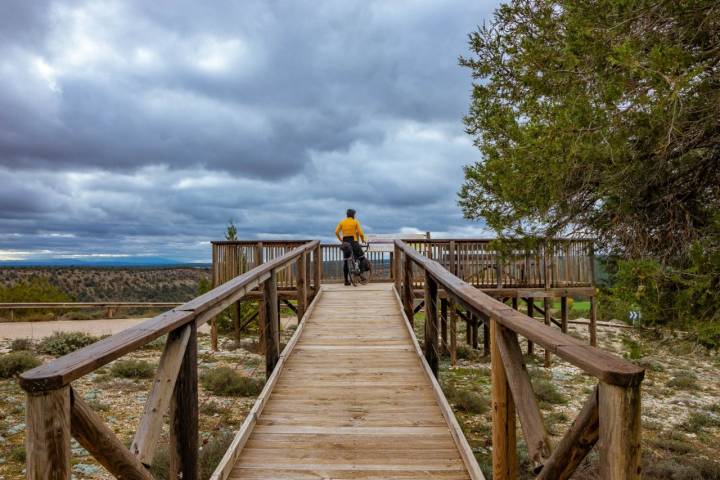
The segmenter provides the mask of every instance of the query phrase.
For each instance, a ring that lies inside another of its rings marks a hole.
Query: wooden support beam
[[[448,299],[441,299],[440,304],[440,336],[441,340],[440,351],[443,356],[448,354]]]
[[[435,377],[438,377],[439,369],[438,334],[438,319],[437,296],[437,283],[426,271],[425,276],[425,307],[424,342],[425,357]]]
[[[161,434],[165,415],[168,410],[175,386],[191,334],[191,326],[187,325],[171,332],[168,336],[150,392],[145,404],[144,410],[130,450],[142,464],[150,466],[153,460],[155,451]]]
[[[563,333],[567,333],[568,329],[568,297],[564,295],[561,299],[561,330]]]
[[[304,315],[308,303],[307,302],[308,293],[307,288],[307,273],[306,269],[307,257],[307,253],[303,252],[298,258],[296,267],[297,273],[297,279],[296,283],[297,291],[297,311],[298,323]]]
[[[297,315],[298,313],[298,308],[287,299],[281,298],[279,300],[281,304],[283,304]]]
[[[175,479],[180,478],[184,480],[197,480],[199,472],[198,455],[199,451],[198,416],[198,383],[197,360],[197,332],[195,322],[189,324],[191,330],[178,375],[173,394],[170,419],[169,478]]]
[[[238,301],[233,304],[232,309],[232,313],[234,329],[234,338],[237,346],[239,345],[241,338],[241,324],[242,302]]]
[[[318,295],[321,286],[322,278],[323,259],[322,258],[322,248],[320,244],[318,244],[314,252],[314,294],[313,292],[314,297]]]
[[[266,378],[270,377],[279,359],[280,345],[278,323],[279,317],[277,305],[277,272],[273,270],[269,279],[265,281],[263,288],[264,296],[263,307],[263,313],[265,337],[266,371]]]
[[[27,462],[26,475],[29,480],[69,480],[71,475],[71,448],[70,387],[66,386],[59,389],[36,393],[28,393],[26,403],[26,442]]]
[[[71,429],[73,437],[104,467],[116,478],[124,480],[153,480],[152,476],[147,469],[136,456],[131,453],[109,428],[105,424],[101,418],[84,402],[81,396],[71,390]]]
[[[634,480],[640,478],[641,439],[641,402],[639,386],[622,387],[600,382],[598,400],[599,406],[599,432],[600,476],[601,480]]]
[[[491,372],[492,418],[493,422],[492,435],[493,480],[514,480],[518,478],[518,464],[516,442],[515,409],[513,398],[508,382],[497,339],[499,335],[497,320],[490,318],[490,333],[493,338],[491,345],[491,361],[492,367]]]
[[[546,297],[543,299],[544,307],[544,321],[545,325],[550,326],[551,322],[550,309],[550,298]],[[546,347],[544,350],[544,366],[549,368],[551,365],[551,352]]]
[[[450,328],[450,359],[452,367],[457,365],[457,310],[454,304],[451,304],[450,307],[449,330]]]
[[[262,283],[258,288],[259,293],[258,308],[259,315],[258,322],[258,334],[259,354],[264,354],[266,345],[265,336],[265,327],[266,323],[265,314],[265,310],[263,307],[264,295]],[[255,254],[256,266],[262,265],[264,262],[264,247],[262,242],[258,242],[255,247]]]
[[[593,347],[597,347],[597,300],[594,296],[590,298],[590,320],[589,329],[590,343]]]
[[[532,384],[524,361],[517,334],[511,330],[498,325],[496,333],[493,339],[498,343],[498,348],[500,352],[507,379],[515,404],[527,446],[529,456],[536,468],[541,467],[551,454],[551,447],[550,438],[545,427],[540,409],[533,391]]]
[[[535,480],[566,480],[570,478],[581,462],[592,449],[598,440],[599,434],[598,399],[598,388],[596,387],[593,391],[568,431],[557,446],[538,474]]]
[[[527,315],[532,318],[534,318],[534,306],[535,308],[534,298],[526,298],[527,311]],[[534,354],[534,343],[528,339],[527,342],[527,354],[530,355]]]
[[[425,300],[421,300],[413,309],[413,314],[415,314],[417,313],[425,307]]]
[[[392,263],[393,278],[396,291],[401,295],[402,281],[402,254],[400,250],[397,246],[394,246],[393,256]]]
[[[406,316],[410,322],[411,326],[414,325],[414,314],[413,305],[414,301],[413,290],[413,283],[412,260],[408,255],[403,255],[404,259],[403,263],[404,267],[403,284],[403,304]]]

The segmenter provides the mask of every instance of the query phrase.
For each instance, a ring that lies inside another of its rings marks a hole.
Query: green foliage
[[[255,396],[259,394],[264,385],[264,381],[256,378],[243,376],[233,369],[229,367],[217,367],[209,370],[202,374],[201,381],[203,388],[216,395],[231,396]]]
[[[208,480],[231,444],[234,437],[232,433],[226,431],[222,431],[210,437],[200,450],[198,459],[199,467],[199,476],[200,480]],[[167,480],[169,477],[168,473],[169,467],[169,453],[168,446],[164,444],[159,447],[156,453],[151,466],[150,471],[154,478],[161,480]]]
[[[615,271],[614,286],[601,303],[604,317],[627,318],[628,310],[637,310],[648,324],[700,321],[720,322],[720,119],[714,107],[720,104],[716,31],[720,28],[720,4],[713,0],[699,0],[694,2],[606,1],[595,2],[511,0],[496,10],[493,20],[469,36],[471,55],[459,62],[470,69],[476,80],[466,126],[484,156],[478,163],[467,166],[458,199],[467,219],[482,219],[502,237],[551,237],[569,230],[597,235],[601,248],[611,254],[610,265]],[[705,337],[712,348],[717,344],[717,336]]]
[[[36,302],[68,302],[74,299],[44,278],[33,277],[27,280],[18,282],[8,286],[0,286],[0,303],[20,303],[25,302],[29,303]]]
[[[23,351],[16,351],[0,356],[0,378],[9,378],[40,365],[42,363],[31,352]]]
[[[153,376],[155,371],[155,366],[145,361],[128,359],[130,360],[121,360],[117,361],[112,365],[111,370],[113,376],[125,378],[149,378]]]
[[[25,463],[27,455],[26,454],[26,450],[24,446],[18,446],[11,449],[10,454],[10,458],[14,461],[20,463]]]
[[[696,412],[691,412],[688,417],[687,421],[683,424],[683,428],[687,431],[693,433],[698,433],[710,427],[720,427],[720,417],[718,417],[708,413],[698,411]]]
[[[226,230],[225,236],[225,240],[230,241],[234,241],[238,240],[237,233],[237,228],[233,220],[229,220]]]
[[[46,337],[40,341],[37,348],[39,352],[52,355],[57,357],[62,356],[89,345],[99,340],[99,338],[82,332],[55,332],[50,336]]]
[[[458,388],[454,383],[450,383],[443,386],[444,392],[448,401],[458,410],[473,414],[483,414],[489,411],[490,404],[486,396],[483,396],[481,392],[468,388]]]

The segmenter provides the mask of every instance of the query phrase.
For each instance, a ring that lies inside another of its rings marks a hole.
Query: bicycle
[[[362,256],[356,256],[354,248],[350,257],[345,260],[347,263],[351,285],[355,286],[359,283],[364,286],[369,282],[372,268],[370,263],[367,259],[366,254],[370,244],[361,245]]]

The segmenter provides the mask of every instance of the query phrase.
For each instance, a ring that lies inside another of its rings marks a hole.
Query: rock
[[[7,433],[11,435],[17,434],[18,433],[24,431],[26,427],[25,423],[21,423],[13,426],[7,429]]]
[[[87,464],[82,464],[80,463],[73,466],[73,472],[76,472],[80,474],[91,475],[95,474],[99,472],[99,467],[93,465]]]

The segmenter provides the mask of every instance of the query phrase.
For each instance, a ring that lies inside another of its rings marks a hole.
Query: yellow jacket
[[[351,236],[357,241],[359,237],[365,243],[365,237],[359,222],[352,217],[348,217],[338,223],[335,233],[337,238],[341,241],[343,240],[343,237],[349,237]]]

